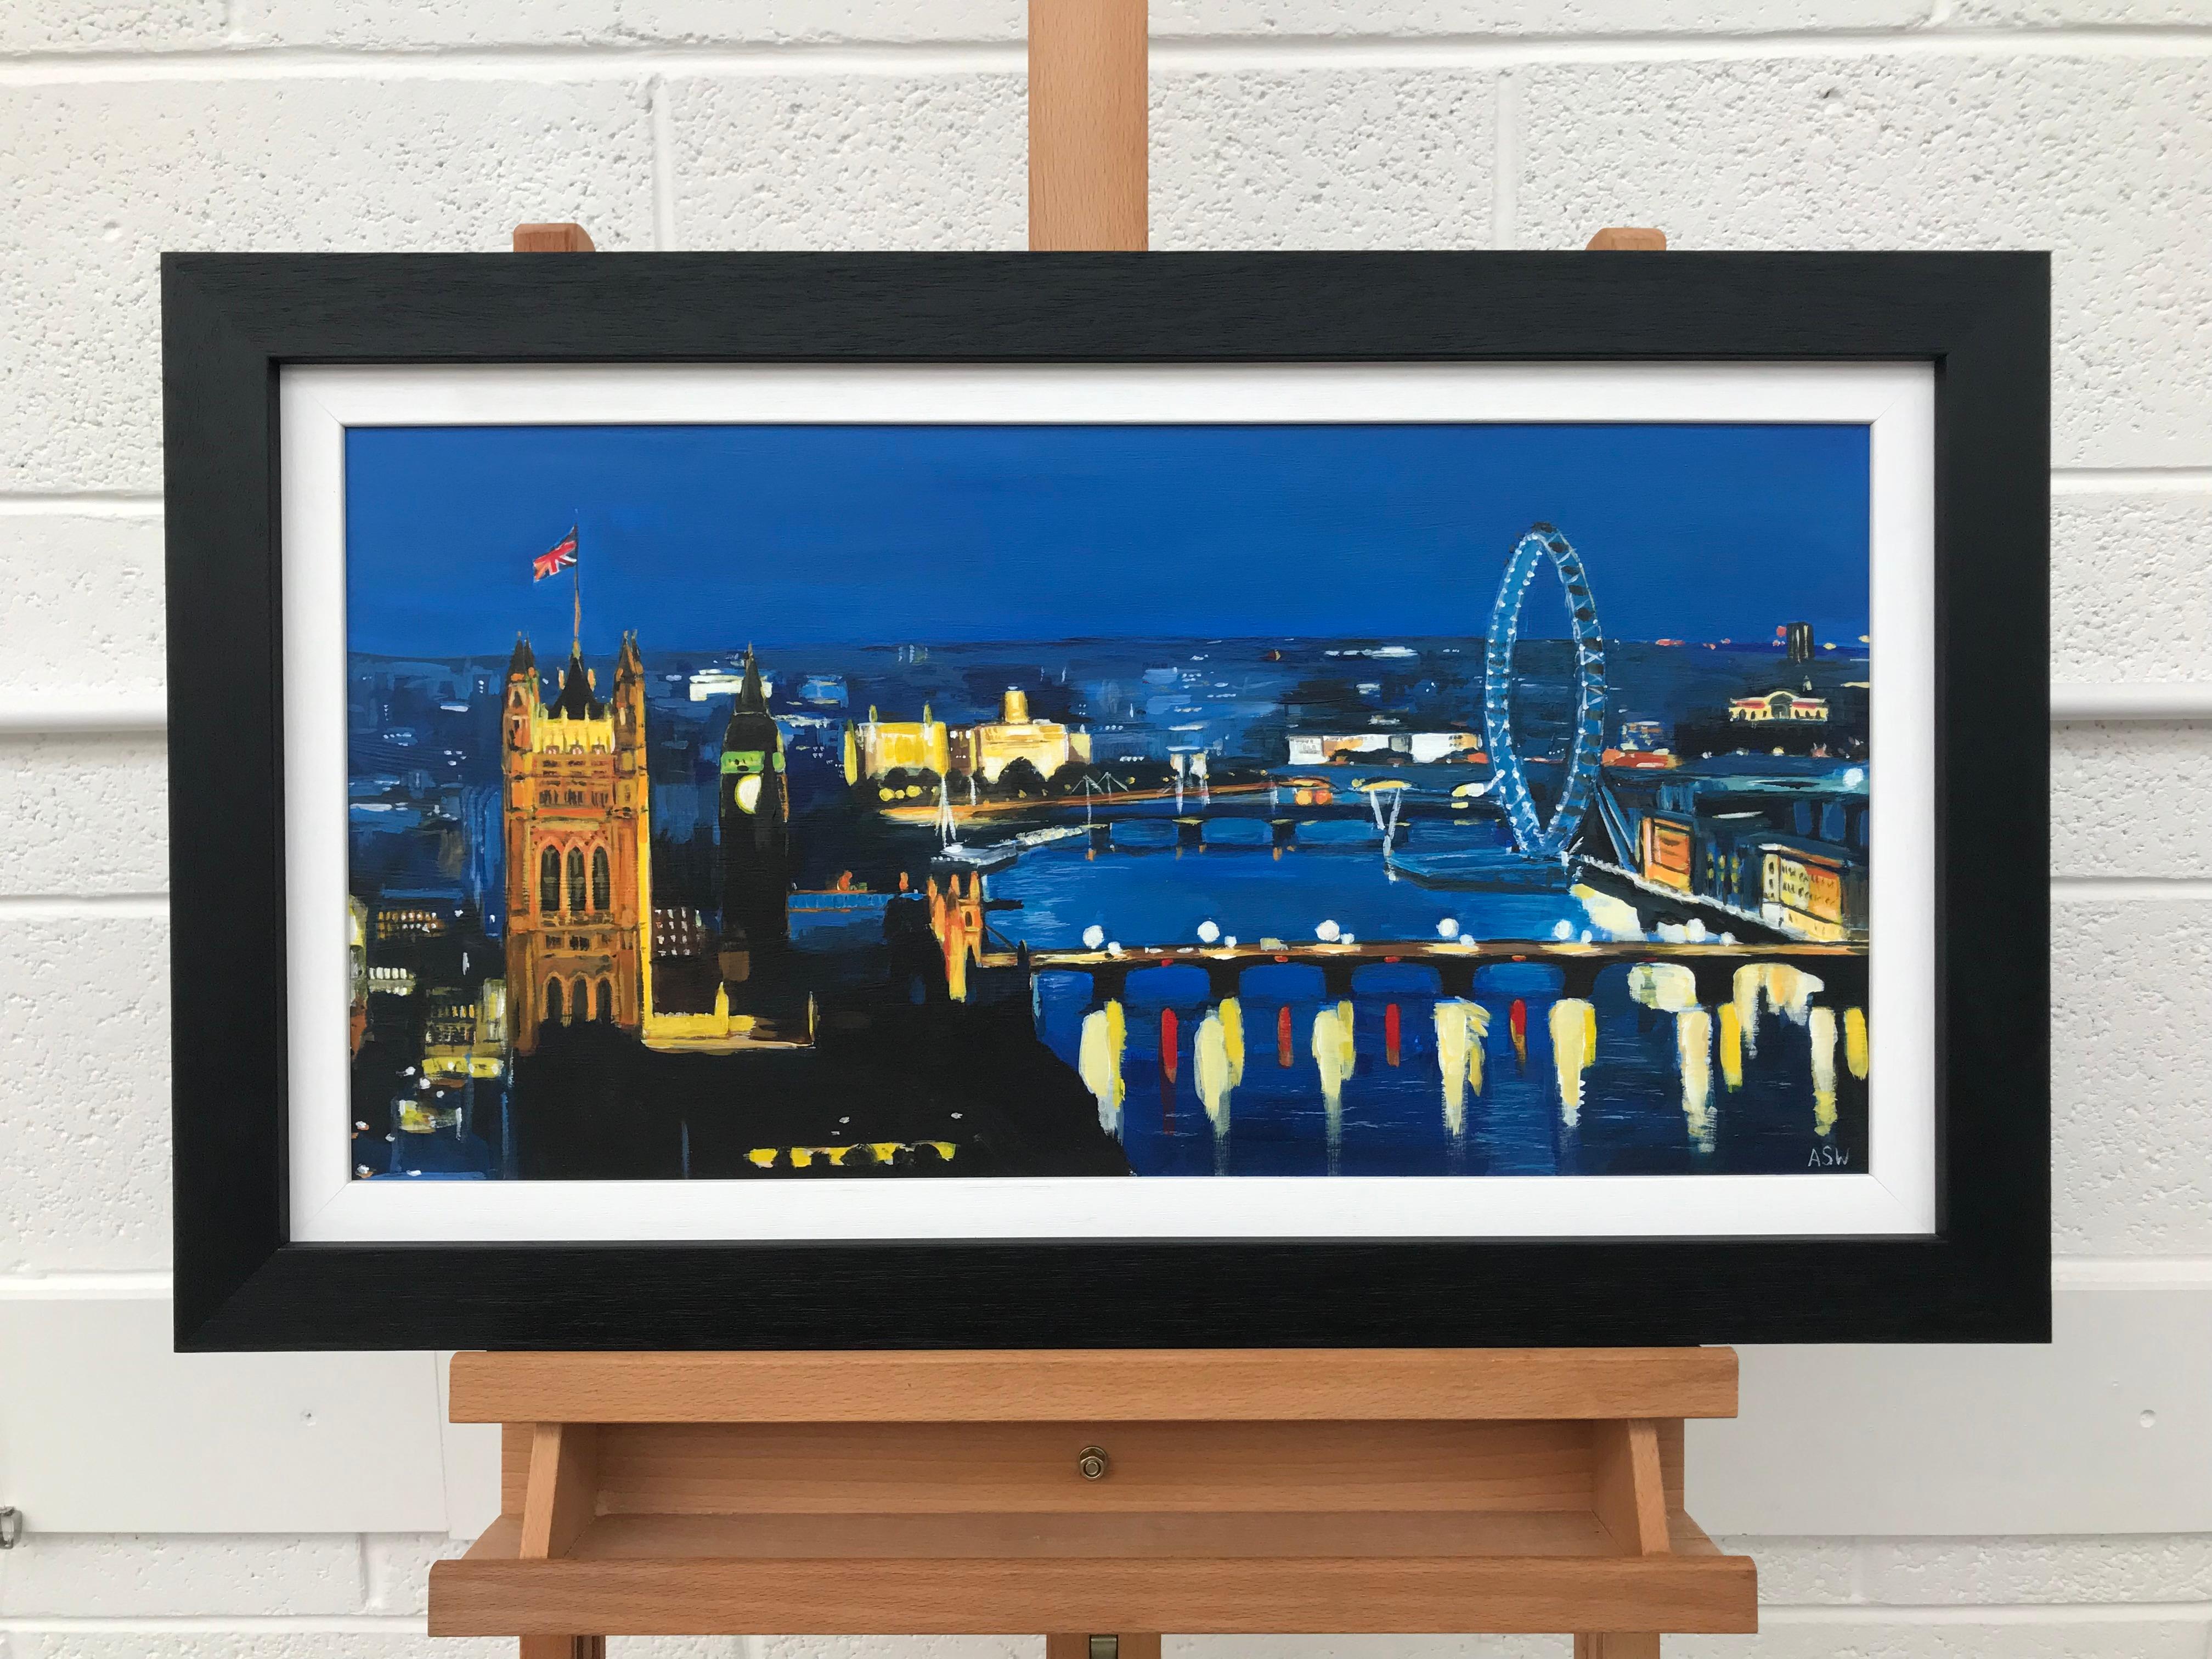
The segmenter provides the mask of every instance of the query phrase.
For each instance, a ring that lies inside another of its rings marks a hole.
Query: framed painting
[[[170,256],[166,264],[178,1331],[180,1346],[676,1347],[1589,1344],[2044,1337],[2047,1324],[2047,267],[2042,255]]]

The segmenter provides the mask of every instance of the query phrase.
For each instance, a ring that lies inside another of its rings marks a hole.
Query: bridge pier
[[[1445,995],[1466,1000],[1473,997],[1475,974],[1480,964],[1479,959],[1471,957],[1462,959],[1445,957],[1437,959],[1435,963],[1439,972],[1443,991]]]
[[[1279,848],[1294,847],[1297,841],[1297,825],[1295,820],[1288,818],[1270,819],[1271,845]]]
[[[1207,958],[1201,963],[1207,975],[1209,999],[1216,1004],[1238,995],[1243,964],[1236,959],[1224,960]]]
[[[1084,969],[1091,976],[1093,1000],[1100,1003],[1121,1000],[1124,996],[1127,975],[1133,962],[1110,958]]]
[[[1599,974],[1608,964],[1601,959],[1569,957],[1558,959],[1553,963],[1562,972],[1563,982],[1559,996],[1589,1001],[1593,999]]]
[[[1735,978],[1737,969],[1745,964],[1740,958],[1698,958],[1690,963],[1697,1001],[1701,1006],[1714,1007],[1732,1001],[1735,994]]]

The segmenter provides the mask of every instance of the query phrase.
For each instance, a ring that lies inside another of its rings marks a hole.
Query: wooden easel
[[[503,1514],[465,1556],[431,1569],[432,1635],[520,1635],[523,1659],[599,1659],[605,1634],[978,1632],[1048,1630],[1048,1659],[1154,1659],[1160,1632],[1576,1632],[1577,1659],[1654,1659],[1660,1632],[1755,1630],[1755,1571],[1748,1558],[1723,1556],[1681,1509],[1683,1419],[1734,1414],[1737,1367],[1732,1349],[1134,1351],[734,1353],[462,1353],[452,1364],[453,1419],[503,1425]]]
[[[1576,1659],[1656,1659],[1660,1633],[1755,1631],[1756,1574],[1748,1558],[1723,1556],[1682,1509],[1683,1419],[1735,1415],[1736,1355],[1717,1350],[1297,1350],[732,1353],[460,1353],[452,1364],[453,1420],[502,1425],[502,1514],[464,1558],[431,1569],[431,1634],[520,1636],[522,1659],[603,1659],[606,1634],[1079,1632],[1047,1635],[1048,1659],[1159,1659],[1161,1632],[1576,1632]],[[1141,249],[1147,243],[1145,0],[1030,0],[1030,241],[1034,250]],[[581,226],[519,225],[516,252],[592,252]],[[1607,228],[1592,248],[1663,249],[1658,230]]]

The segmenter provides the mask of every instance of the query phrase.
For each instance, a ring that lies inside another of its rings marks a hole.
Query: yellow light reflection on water
[[[1732,1091],[1741,1088],[1743,1071],[1744,1030],[1738,1005],[1733,1001],[1722,1005],[1718,1012],[1720,1057],[1723,1079],[1726,1088]]]
[[[1122,1059],[1126,1043],[1126,1015],[1119,1000],[1109,1000],[1103,1006],[1085,1015],[1079,1040],[1078,1073],[1097,1100],[1100,1125],[1109,1133],[1119,1137],[1126,1090],[1122,1073]]]
[[[1483,1044],[1490,1017],[1488,1010],[1474,1003],[1457,999],[1444,999],[1434,1005],[1434,1021],[1442,1084],[1444,1124],[1455,1140],[1464,1134],[1468,1092],[1480,1095],[1482,1086]]]
[[[1675,1023],[1684,1114],[1688,1132],[1698,1151],[1709,1153],[1715,1149],[1716,1121],[1711,1105],[1711,1051],[1714,1018],[1705,1009],[1693,1006],[1676,1012]]]
[[[1825,1006],[1810,1007],[1808,1026],[1811,1039],[1811,1067],[1814,1099],[1814,1131],[1822,1138],[1830,1135],[1837,1121],[1835,1053],[1838,1025],[1833,1010]]]
[[[1594,1005],[1583,1000],[1561,997],[1552,1004],[1548,1021],[1564,1123],[1571,1127],[1577,1123],[1583,1097],[1583,1074],[1595,1055],[1595,1020]]]
[[[1329,1173],[1336,1174],[1340,1149],[1342,1126],[1342,1085],[1352,1074],[1355,1065],[1353,1004],[1346,1000],[1332,1007],[1323,1007],[1316,1014],[1312,1034],[1312,1048],[1318,1070],[1326,1114]]]

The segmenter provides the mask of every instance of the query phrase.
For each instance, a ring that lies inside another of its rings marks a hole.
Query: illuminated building
[[[930,708],[926,703],[920,721],[882,721],[872,706],[866,720],[847,729],[844,742],[844,765],[847,781],[851,784],[901,768],[934,771],[941,776],[950,769],[951,737],[946,724],[934,720]]]
[[[427,991],[422,1075],[437,1086],[471,1079],[495,1079],[503,1074],[507,1048],[507,1010],[505,981],[492,978],[474,988],[437,987]]]
[[[1021,759],[1027,759],[1046,778],[1072,761],[1087,763],[1091,760],[1091,734],[1054,721],[1031,720],[1024,691],[1009,687],[1004,695],[1001,719],[956,732],[951,735],[949,757],[951,766],[994,784],[1006,767]]]
[[[368,961],[368,913],[367,905],[358,897],[348,896],[348,949],[349,991],[349,1052],[357,1056],[366,1036],[370,981]]]
[[[1730,700],[1728,716],[1732,722],[1774,723],[1826,722],[1829,717],[1829,704],[1825,698],[1778,689],[1767,693]]]
[[[544,1025],[597,1019],[636,1032],[651,1000],[652,923],[648,778],[645,745],[644,671],[634,635],[623,635],[610,701],[602,701],[575,643],[554,701],[546,703],[528,641],[519,641],[507,669],[502,726],[507,905],[506,981],[514,1048],[529,1054]]]
[[[1347,733],[1296,732],[1287,738],[1287,762],[1293,765],[1350,763],[1366,757],[1395,757],[1419,764],[1443,763],[1480,763],[1486,761],[1483,733],[1461,731],[1416,732],[1364,731]]]

